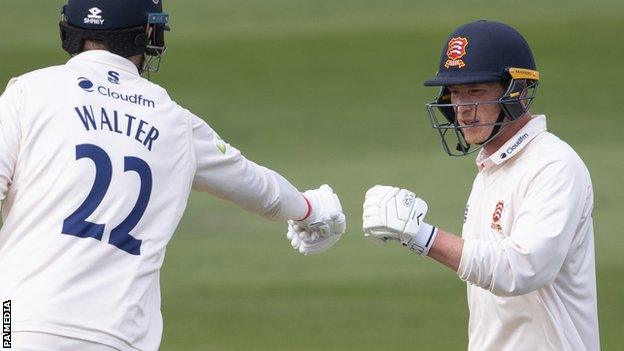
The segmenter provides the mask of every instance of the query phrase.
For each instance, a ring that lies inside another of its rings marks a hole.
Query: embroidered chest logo
[[[500,220],[502,216],[502,212],[504,208],[504,205],[503,201],[498,201],[498,202],[493,213],[492,218],[491,228],[496,230],[500,232],[502,231],[502,227],[500,223]]]
[[[466,66],[464,62],[461,58],[466,55],[466,47],[468,44],[468,39],[463,37],[455,37],[450,40],[448,44],[447,55],[448,59],[445,64],[445,66],[448,70],[449,67],[455,67],[462,68]]]

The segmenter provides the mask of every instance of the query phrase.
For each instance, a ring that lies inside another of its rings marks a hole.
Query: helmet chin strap
[[[506,116],[506,115],[501,109],[501,111],[494,127],[491,133],[485,141],[481,143],[478,143],[478,145],[483,145],[483,144],[488,142],[498,134],[502,126]]]
[[[477,145],[482,145],[488,142],[493,138],[499,133],[504,121],[506,117],[506,115],[501,109],[501,111],[498,118],[492,131],[488,137],[485,141],[481,143],[477,143]],[[470,144],[466,144],[466,146],[462,145],[462,143],[458,142],[455,150],[465,153],[470,149]]]

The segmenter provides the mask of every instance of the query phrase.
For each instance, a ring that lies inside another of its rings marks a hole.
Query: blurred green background
[[[364,240],[361,231],[361,202],[367,188],[378,183],[409,187],[429,203],[428,222],[455,232],[460,232],[464,207],[476,169],[472,158],[449,158],[443,153],[436,133],[430,127],[423,105],[437,93],[421,83],[435,73],[439,54],[447,35],[460,24],[484,17],[505,22],[520,30],[532,46],[543,80],[532,112],[548,114],[549,129],[571,144],[584,159],[592,174],[595,190],[595,221],[601,342],[604,350],[621,349],[624,332],[623,258],[624,237],[619,220],[622,215],[624,156],[620,135],[624,54],[624,4],[620,1],[536,1],[292,0],[165,1],[172,29],[167,38],[169,48],[160,71],[151,79],[167,88],[175,100],[202,117],[230,143],[240,148],[247,157],[282,173],[302,190],[329,182],[340,196],[349,220],[347,233],[336,247],[321,255],[305,257],[291,250],[283,223],[271,223],[203,193],[194,193],[177,232],[169,246],[162,274],[162,308],[166,325],[161,350],[465,350],[467,343],[467,309],[464,284],[450,270],[393,246],[377,247]],[[0,82],[39,67],[63,63],[67,57],[60,47],[57,29],[61,0],[1,0],[0,5]]]

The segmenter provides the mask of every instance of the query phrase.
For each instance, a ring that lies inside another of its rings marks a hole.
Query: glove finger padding
[[[395,189],[399,190],[398,189],[397,187],[378,185],[376,185],[372,187],[366,192],[365,197],[367,199],[371,198],[371,199],[378,196],[383,198],[387,193],[394,190]]]
[[[392,237],[396,237],[397,233],[392,233],[391,228],[387,228],[387,215],[386,211],[387,203],[392,200],[394,195],[400,190],[395,187],[377,185],[366,191],[365,200],[363,206],[363,229],[366,237],[377,244],[384,243]]]
[[[289,225],[287,235],[287,239],[289,239],[293,248],[298,250],[301,244],[301,239],[298,232],[296,231],[292,225]]]
[[[305,254],[317,254],[322,252],[328,249],[336,243],[340,239],[340,235],[332,235],[332,236],[325,238],[318,239],[313,241],[309,241],[303,240],[299,248],[299,252]]]
[[[303,254],[313,254],[323,252],[335,244],[346,230],[346,219],[344,214],[338,197],[328,185],[323,185],[317,189],[306,191],[304,194],[311,204],[311,214],[306,220],[289,222],[289,233],[291,232],[299,238],[298,247],[292,246]]]
[[[365,237],[374,244],[381,245],[393,240],[398,241],[398,239],[396,239],[389,237],[385,231],[377,231],[373,229],[369,231],[364,233]]]
[[[305,254],[314,254],[323,252],[335,244],[341,237],[346,228],[345,217],[342,213],[336,215],[328,221],[311,223],[306,231],[309,235],[302,237],[301,244],[298,251]]]
[[[389,240],[397,240],[403,243],[408,242],[412,235],[416,234],[427,211],[427,206],[425,202],[419,198],[417,198],[413,192],[395,187],[377,185],[367,191],[363,207],[363,229],[366,237],[376,242],[385,242]]]
[[[346,230],[346,216],[341,212],[338,213],[332,216],[332,220],[330,223],[330,227],[331,233],[338,233],[343,234]]]

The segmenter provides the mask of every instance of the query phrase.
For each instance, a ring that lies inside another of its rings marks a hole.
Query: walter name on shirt
[[[158,129],[152,126],[147,122],[135,116],[115,110],[107,110],[103,107],[99,108],[95,108],[91,105],[73,108],[75,111],[86,131],[92,131],[100,130],[113,132],[125,135],[132,138],[141,143],[151,152],[153,144],[160,134]]]

